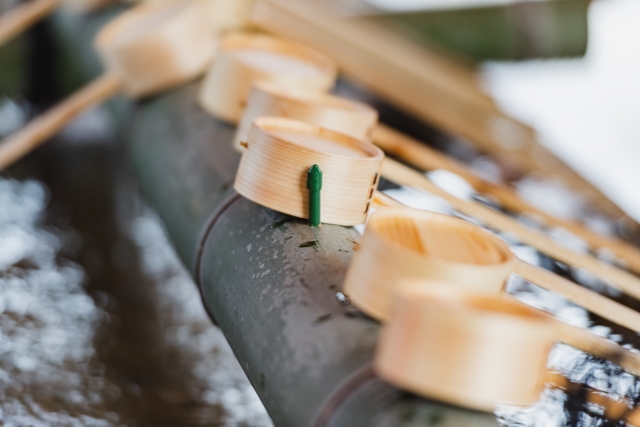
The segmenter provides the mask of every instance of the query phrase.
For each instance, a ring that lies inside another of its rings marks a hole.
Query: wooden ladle
[[[498,404],[529,405],[537,402],[544,387],[566,390],[578,386],[561,374],[546,369],[549,350],[553,344],[558,324],[552,317],[531,308],[514,299],[502,296],[480,295],[455,289],[445,282],[423,280],[403,282],[396,291],[393,314],[382,330],[376,352],[374,367],[378,375],[392,384],[430,398],[481,411],[493,412]],[[624,420],[629,425],[637,426],[637,410],[632,410],[633,404],[629,399],[608,396],[599,390],[585,387],[587,401],[603,408],[603,416],[612,421]]]
[[[106,69],[104,74],[59,104],[32,121],[23,128],[0,143],[0,170],[5,168],[51,137],[82,112],[118,93],[123,92],[129,97],[140,98],[182,84],[200,75],[211,61],[215,51],[215,41],[210,33],[207,19],[202,14],[202,2],[194,0],[178,3],[142,4],[120,15],[104,27],[95,38],[95,46]]]
[[[347,273],[344,284],[345,292],[356,306],[369,315],[383,322],[389,319],[393,312],[393,294],[399,284],[408,280],[433,280],[445,282],[451,287],[474,293],[495,296],[503,293],[507,278],[514,272],[535,284],[556,291],[561,287],[560,292],[588,310],[634,330],[640,330],[640,314],[632,310],[545,270],[526,264],[515,257],[505,242],[467,221],[451,216],[418,210],[407,207],[392,207],[372,214]],[[612,360],[636,375],[640,375],[640,356],[584,329],[558,322],[558,339],[576,348],[603,358]]]
[[[283,118],[261,117],[253,122],[247,140],[243,145],[245,149],[236,177],[234,188],[243,196],[266,207],[301,218],[308,218],[308,190],[306,186],[307,171],[316,163],[324,174],[321,196],[322,222],[343,225],[353,225],[363,223],[366,219],[374,193],[378,183],[379,172],[384,156],[381,150],[373,145],[355,138],[310,124]]]
[[[206,76],[199,96],[199,102],[202,107],[216,118],[232,123],[237,123],[240,119],[248,98],[252,85],[259,82],[279,83],[291,88],[296,87],[318,92],[326,92],[334,85],[337,74],[337,67],[331,59],[321,53],[296,43],[261,34],[249,33],[232,33],[222,39],[218,55]]]

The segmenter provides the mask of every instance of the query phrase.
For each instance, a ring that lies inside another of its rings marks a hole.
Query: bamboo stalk
[[[567,322],[557,321],[557,335],[556,337],[559,341],[584,352],[615,363],[629,373],[640,377],[640,354],[622,347],[616,343],[582,328],[565,323]]]
[[[591,230],[584,225],[555,217],[523,201],[514,190],[504,185],[495,184],[482,179],[456,160],[449,157],[392,128],[379,124],[374,130],[372,138],[373,142],[389,154],[402,158],[422,170],[444,169],[463,177],[477,192],[494,196],[503,207],[520,214],[527,214],[542,219],[549,226],[561,227],[582,238],[593,248],[607,248],[616,256],[624,260],[627,266],[636,273],[640,274],[640,249],[630,244],[614,238],[604,236]]]
[[[517,259],[514,273],[526,280],[541,287],[559,294],[589,311],[600,316],[636,332],[640,332],[640,313],[591,290],[553,273]]]
[[[606,282],[635,298],[640,300],[640,278],[618,268],[604,263],[589,255],[576,253],[559,245],[550,238],[538,232],[527,228],[514,219],[493,210],[476,202],[461,200],[436,186],[430,180],[420,173],[387,157],[383,163],[382,176],[398,184],[417,187],[441,198],[451,204],[453,208],[462,213],[480,220],[489,227],[512,234],[524,243],[533,247],[551,257],[571,266],[585,269]]]
[[[26,126],[4,140],[0,145],[0,170],[4,169],[46,141],[85,110],[92,106],[100,103],[122,90],[122,81],[118,76],[110,73],[105,73],[67,99],[32,121]]]
[[[61,0],[30,0],[19,5],[11,9],[0,17],[0,47],[16,36],[24,31],[36,22],[52,12],[61,2]]]

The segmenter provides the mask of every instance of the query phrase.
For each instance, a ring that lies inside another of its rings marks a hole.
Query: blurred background
[[[84,114],[51,142],[0,175],[0,424],[7,426],[271,426],[271,421],[222,335],[204,311],[197,288],[172,249],[159,219],[142,197],[128,159],[126,118],[136,107],[119,100]],[[344,19],[366,19],[478,73],[481,87],[503,111],[536,129],[540,143],[623,209],[629,217],[640,221],[640,197],[635,193],[640,174],[640,8],[638,0],[556,0],[525,2],[502,0],[401,0],[335,1],[328,2],[331,12]],[[0,48],[0,136],[8,135],[82,83],[99,66],[90,53],[90,42],[79,42],[71,28],[81,26],[87,35],[127,5],[116,4],[79,16],[60,11]],[[566,187],[562,182],[532,173],[513,181],[522,196],[537,206],[565,218],[589,217],[594,228],[632,237],[634,228],[627,219],[605,218],[593,213],[582,195]],[[565,416],[566,401],[552,395],[536,414],[505,411],[500,415],[506,425],[605,425]],[[451,153],[491,180],[504,173],[500,161],[461,138],[447,136]],[[364,88],[346,84],[344,91],[377,102]],[[410,124],[415,119],[387,111],[388,118]],[[0,0],[0,13],[5,13],[17,2]]]

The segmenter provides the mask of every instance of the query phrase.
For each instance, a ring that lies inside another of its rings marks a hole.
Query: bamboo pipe
[[[88,108],[99,103],[124,90],[127,95],[138,98],[184,83],[202,73],[212,58],[214,51],[214,41],[209,32],[208,23],[202,16],[202,3],[192,1],[183,3],[140,5],[122,14],[103,28],[96,37],[95,46],[106,68],[105,73],[69,98],[32,121],[23,128],[0,142],[0,170],[4,169],[41,144]]]
[[[640,278],[618,268],[604,263],[589,255],[576,253],[557,244],[550,238],[540,233],[527,228],[514,219],[493,210],[476,202],[462,200],[437,187],[426,177],[420,173],[387,157],[383,163],[382,176],[396,183],[420,188],[447,201],[457,211],[480,220],[488,226],[501,231],[513,234],[524,243],[530,245],[543,253],[568,265],[585,269],[598,277],[637,299],[640,299]]]
[[[446,261],[410,251],[389,242],[377,229],[381,218],[374,220],[374,228],[367,229],[345,279],[345,291],[359,308],[374,318],[385,320],[391,315],[392,291],[395,282],[404,278],[414,278],[444,280],[463,287],[470,291],[494,295],[504,291],[504,282],[512,271],[537,285],[560,294],[579,305],[603,317],[636,331],[640,331],[640,314],[630,309],[552,273],[529,265],[515,258],[505,243],[474,225],[460,219],[405,207],[398,202],[381,193],[377,193],[372,200],[376,206],[387,208],[381,211],[385,219],[398,214],[422,220],[426,218],[441,218],[445,227],[448,223],[475,233],[477,239],[486,240],[485,248],[494,247],[505,256],[504,260],[482,265],[474,265],[467,262],[457,262],[456,258]],[[632,352],[585,329],[568,325],[559,321],[557,339],[577,349],[614,362],[630,373],[640,376],[640,354]],[[446,245],[449,239],[446,233],[434,242],[434,248]],[[393,239],[403,239],[407,232],[401,236],[395,235]]]
[[[401,158],[422,170],[444,169],[463,177],[476,191],[495,197],[502,206],[514,212],[521,214],[527,214],[541,219],[549,226],[561,227],[582,238],[593,248],[607,248],[616,256],[624,260],[629,269],[640,274],[640,249],[630,244],[614,238],[601,235],[580,224],[553,216],[523,201],[514,190],[504,185],[495,184],[482,179],[456,160],[449,157],[390,127],[380,124],[373,130],[372,141],[387,153]]]

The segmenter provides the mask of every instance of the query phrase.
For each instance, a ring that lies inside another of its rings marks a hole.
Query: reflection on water
[[[133,210],[114,209],[121,213],[117,221],[121,235],[115,234],[111,261],[95,250],[101,246],[94,239],[71,227],[53,227],[47,219],[48,191],[41,182],[0,179],[0,424],[7,426],[57,426],[178,425],[271,426],[270,420],[219,330],[213,326],[203,310],[198,292],[171,249],[156,218],[138,202]],[[94,265],[101,278],[108,277],[111,284],[103,285],[73,258],[85,265]],[[121,200],[129,205],[132,197],[130,189]]]
[[[84,271],[77,263],[57,257],[63,241],[54,233],[44,228],[41,219],[46,203],[46,190],[40,183],[33,181],[20,182],[0,179],[0,298],[0,398],[1,418],[5,425],[25,426],[76,425],[106,426],[117,424],[119,418],[116,413],[102,411],[105,396],[120,394],[120,390],[104,377],[104,366],[96,358],[92,343],[95,327],[108,319],[105,314],[84,291],[83,284],[86,278]]]
[[[203,308],[199,293],[187,273],[182,267],[165,236],[156,217],[147,211],[142,215],[138,216],[130,226],[131,234],[140,250],[143,272],[156,281],[158,293],[158,308],[163,313],[164,339],[167,348],[178,353],[180,358],[190,360],[184,380],[190,383],[191,399],[204,406],[208,405],[219,406],[224,410],[224,425],[271,426],[270,421],[254,390],[246,378],[220,330],[212,326],[210,321]],[[169,400],[178,396],[169,394]],[[208,425],[207,420],[201,425]]]

